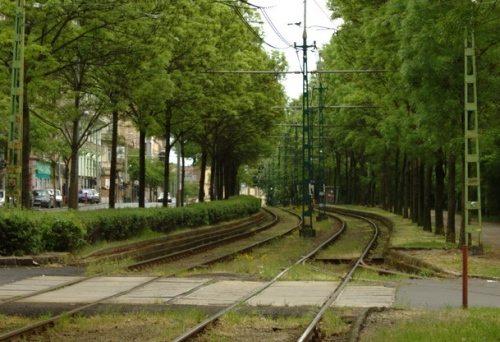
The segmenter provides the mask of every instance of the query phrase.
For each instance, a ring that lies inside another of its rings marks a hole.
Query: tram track
[[[325,313],[332,305],[345,288],[352,278],[354,273],[363,263],[371,249],[373,249],[377,241],[379,234],[379,227],[375,222],[363,216],[351,213],[344,212],[343,215],[347,215],[358,218],[367,222],[373,227],[373,235],[369,242],[366,245],[362,252],[339,285],[328,299],[322,306],[316,315],[308,326],[298,340],[299,342],[312,341],[313,339],[319,332],[318,326]],[[333,208],[328,211],[333,212]]]
[[[246,240],[253,236],[260,236],[264,232],[277,225],[280,217],[267,209],[267,214],[272,216],[271,220],[261,218],[257,220],[253,218],[242,224],[234,224],[225,229],[215,229],[219,232],[203,232],[198,236],[190,236],[197,244],[203,244],[201,248],[193,247],[193,243],[188,243],[185,251],[177,251],[169,255],[157,257],[149,260],[144,260],[125,267],[124,271],[138,271],[161,264],[178,261],[183,258],[191,258],[193,254],[197,254],[216,249],[222,245],[233,244],[237,241]],[[60,318],[75,315],[97,305],[121,296],[144,287],[162,278],[174,275],[181,271],[219,261],[268,243],[274,239],[284,236],[297,229],[301,225],[298,216],[295,223],[292,227],[286,227],[273,235],[262,238],[247,244],[243,247],[233,248],[230,253],[223,253],[217,257],[203,258],[199,262],[189,263],[190,267],[183,267],[173,270],[169,275],[155,276],[127,289],[82,305],[50,318],[16,330],[0,335],[0,341],[13,341],[43,330],[57,322]],[[92,279],[105,277],[107,273],[101,273],[96,275],[56,285],[40,291],[36,291],[26,295],[8,299],[0,302],[0,306],[7,304],[14,304],[25,299],[79,284]]]
[[[152,266],[177,260],[232,242],[242,239],[251,234],[268,229],[277,224],[279,217],[267,210],[262,210],[256,215],[240,221],[224,224],[218,227],[192,231],[185,233],[169,235],[164,238],[121,246],[97,251],[85,256],[78,262],[78,266],[87,266],[93,262],[108,262],[130,257],[136,257],[141,260],[121,268],[124,272],[147,268]],[[9,303],[25,299],[62,288],[80,283],[93,278],[105,276],[112,271],[108,271],[58,284],[38,291],[0,301],[0,306]],[[156,246],[154,255],[148,259],[151,254],[151,246]],[[158,251],[163,251],[163,255]]]
[[[293,265],[283,270],[271,280],[265,283],[238,300],[226,306],[205,320],[176,338],[175,341],[189,341],[201,334],[209,327],[216,327],[215,322],[226,313],[238,308],[253,297],[261,293],[281,279],[295,266],[314,260],[320,252],[327,250],[332,244],[340,242],[344,238],[349,239],[349,231],[344,224],[341,230],[335,232],[313,250],[297,260]],[[35,331],[41,331],[54,324],[62,317],[76,315],[100,304],[110,304],[114,298],[118,298],[153,283],[159,279],[176,274],[180,271],[172,267],[179,261],[175,259],[166,259],[161,262],[160,266],[153,262],[149,267],[156,268],[167,268],[172,270],[166,275],[158,276],[151,276],[142,283],[133,287],[87,304],[81,305],[77,308],[67,311],[48,320],[36,323],[31,327],[26,327],[0,336],[0,341],[16,340],[21,336],[28,336]],[[209,264],[228,259],[239,253],[251,253],[253,249],[269,243],[274,239],[283,237],[297,231],[301,224],[297,220],[294,226],[283,229],[280,234],[276,234],[273,238],[261,237],[259,242],[248,241],[253,237],[242,238],[241,243],[247,244],[245,248],[240,247],[234,248],[231,254],[217,258],[211,258],[203,257],[203,262],[195,262],[196,256],[190,256],[184,259],[194,259],[187,263],[183,261],[183,270],[189,269],[188,264],[198,268],[203,264]],[[329,301],[333,302],[352,277],[354,269],[346,275],[342,276],[343,280],[328,299],[318,312],[318,316],[304,332],[300,340],[307,341],[322,332],[317,327],[321,319],[321,314],[331,306]],[[132,267],[134,276],[148,275],[148,268],[142,266],[138,268]],[[359,267],[368,253],[364,252],[353,267]],[[249,234],[254,237],[269,233],[267,229],[263,229],[260,233]],[[366,247],[366,251],[374,247],[372,242],[371,247]],[[239,242],[232,242],[233,246]],[[374,236],[371,240],[377,240]]]
[[[312,251],[298,260],[292,265],[285,269],[272,279],[242,298],[209,317],[204,321],[200,323],[172,341],[179,342],[191,341],[211,327],[216,326],[216,322],[220,317],[237,308],[274,284],[295,267],[300,264],[302,264],[309,260],[313,260],[318,254],[340,239],[346,233],[347,227],[346,221],[342,220],[342,228],[331,236]],[[352,278],[353,274],[359,268],[371,249],[373,249],[376,243],[379,232],[378,225],[371,220],[359,215],[343,212],[342,215],[347,215],[366,222],[372,227],[373,233],[369,240],[365,245],[359,256],[349,270],[340,283],[335,289],[330,297],[321,306],[311,322],[307,327],[297,341],[310,341],[318,335],[318,326],[323,316],[342,292]],[[330,218],[335,218],[331,213]],[[273,336],[269,336],[270,341]]]

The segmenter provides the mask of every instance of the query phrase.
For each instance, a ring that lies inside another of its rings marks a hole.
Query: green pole
[[[303,237],[313,237],[316,235],[313,226],[312,216],[313,214],[313,203],[314,187],[312,169],[312,138],[311,112],[309,106],[308,73],[307,51],[309,47],[315,47],[315,45],[309,46],[307,44],[307,28],[306,15],[307,1],[304,0],[304,20],[303,43],[302,47],[303,53],[303,68],[302,72],[303,76],[303,96],[302,100],[303,122],[303,165],[302,172],[303,176],[302,189],[302,225],[299,234]]]
[[[7,155],[7,164],[6,173],[7,179],[6,190],[7,200],[14,199],[14,203],[20,203],[21,198],[22,180],[22,155],[23,133],[23,85],[24,63],[24,18],[25,0],[17,0],[15,10],[15,24],[13,54],[11,82],[10,119],[9,124],[9,135]]]

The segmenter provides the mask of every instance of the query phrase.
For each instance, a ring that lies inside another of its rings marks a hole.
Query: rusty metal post
[[[463,266],[462,275],[462,308],[467,310],[468,306],[468,247],[467,245],[463,245],[462,250],[463,261],[462,266]]]

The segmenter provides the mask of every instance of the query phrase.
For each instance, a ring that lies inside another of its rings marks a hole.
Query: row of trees
[[[49,0],[35,6],[26,6],[25,29],[24,105],[23,178],[22,201],[24,207],[29,207],[30,174],[28,158],[32,153],[52,160],[61,158],[67,166],[69,190],[68,202],[69,208],[77,208],[78,174],[78,153],[88,138],[98,130],[111,125],[112,135],[112,165],[110,179],[116,179],[116,150],[118,139],[118,121],[124,119],[132,121],[139,133],[139,206],[144,206],[145,179],[145,140],[147,136],[163,137],[166,141],[165,155],[164,190],[169,192],[169,158],[171,147],[178,144],[182,156],[199,158],[202,176],[208,166],[212,172],[211,199],[221,199],[237,193],[240,167],[255,161],[270,151],[270,143],[263,139],[283,112],[274,108],[282,107],[285,100],[279,77],[273,75],[217,74],[206,72],[213,70],[282,70],[287,66],[282,55],[265,53],[257,28],[249,24],[257,13],[245,3],[233,2],[225,3],[207,0],[163,2],[93,1],[74,0],[70,2]],[[12,57],[14,1],[0,0],[0,55],[3,93],[1,129],[7,138],[9,79]],[[110,182],[110,207],[114,207],[115,182]],[[204,199],[202,177],[199,196],[200,202]],[[2,137],[0,144],[6,150],[7,142]]]
[[[328,4],[333,13],[333,18],[343,18],[343,24],[333,34],[330,43],[320,51],[323,62],[317,66],[321,70],[363,70],[372,72],[360,73],[325,73],[311,81],[312,107],[318,105],[318,87],[324,87],[325,145],[327,184],[336,196],[336,203],[376,205],[410,218],[428,231],[432,230],[431,209],[436,209],[435,229],[435,234],[445,234],[447,241],[456,242],[454,215],[462,206],[464,139],[464,43],[466,32],[474,32],[476,45],[480,133],[482,192],[482,209],[489,215],[498,215],[500,211],[500,197],[494,186],[500,181],[498,170],[500,163],[500,118],[497,114],[499,102],[500,63],[499,1],[358,0],[329,0]],[[292,168],[297,162],[294,158],[294,130],[287,127],[278,133],[289,138],[283,143],[293,155],[284,160],[288,168],[289,189],[280,189],[287,194],[294,194],[296,185],[292,183],[294,175]],[[292,111],[288,116],[289,123],[301,124],[300,115]],[[283,161],[274,164],[275,173],[284,174]],[[318,143],[315,139],[315,175],[319,173],[317,167]],[[463,245],[465,235],[462,222],[459,244]],[[443,221],[443,210],[448,210],[448,222]],[[317,112],[312,114],[318,124]],[[270,188],[275,181],[266,183]]]

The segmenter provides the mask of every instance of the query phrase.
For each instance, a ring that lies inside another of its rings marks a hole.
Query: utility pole
[[[309,107],[308,71],[307,52],[308,48],[316,48],[315,44],[308,46],[307,43],[307,1],[304,0],[304,20],[303,43],[301,47],[303,52],[303,67],[302,71],[303,79],[303,101],[302,105],[303,115],[303,165],[302,172],[303,176],[302,191],[302,226],[300,230],[300,236],[305,237],[313,237],[316,235],[313,226],[313,222],[312,218],[313,212],[314,185],[313,178],[312,160],[313,156],[312,152],[312,121],[311,119],[312,113]],[[294,43],[295,48],[299,47]]]
[[[24,22],[25,0],[16,0],[15,15],[15,24],[11,86],[10,116],[9,129],[9,133],[6,175],[7,173],[6,196],[7,200],[13,199],[15,203],[21,204],[22,176],[22,169],[23,121],[23,112],[24,56]]]
[[[466,36],[464,42],[464,130],[465,134],[464,163],[464,233],[462,251],[462,308],[468,309],[468,265],[469,243],[472,247],[472,234],[477,232],[478,245],[473,247],[474,254],[483,254],[482,239],[482,217],[481,206],[480,171],[478,119],[477,100],[477,86],[474,32],[472,28],[473,24],[472,19],[470,27],[466,29]],[[477,215],[476,219],[473,223],[472,216],[475,211]],[[460,238],[462,242],[462,235]]]
[[[477,99],[475,49],[474,34],[469,32],[466,37],[464,45],[464,82],[465,86],[464,97],[465,153],[465,185],[464,189],[465,209],[465,246],[468,246],[473,233],[477,233],[479,247],[482,248],[482,225],[480,175],[479,146]],[[474,212],[478,215],[473,225],[471,219]]]
[[[317,221],[322,221],[327,219],[326,210],[326,197],[325,162],[325,157],[324,153],[325,149],[324,136],[324,120],[323,101],[323,97],[325,88],[323,88],[322,83],[322,78],[320,73],[319,80],[319,96],[318,100],[319,128],[319,144],[318,173],[319,203],[319,213],[317,217]]]

